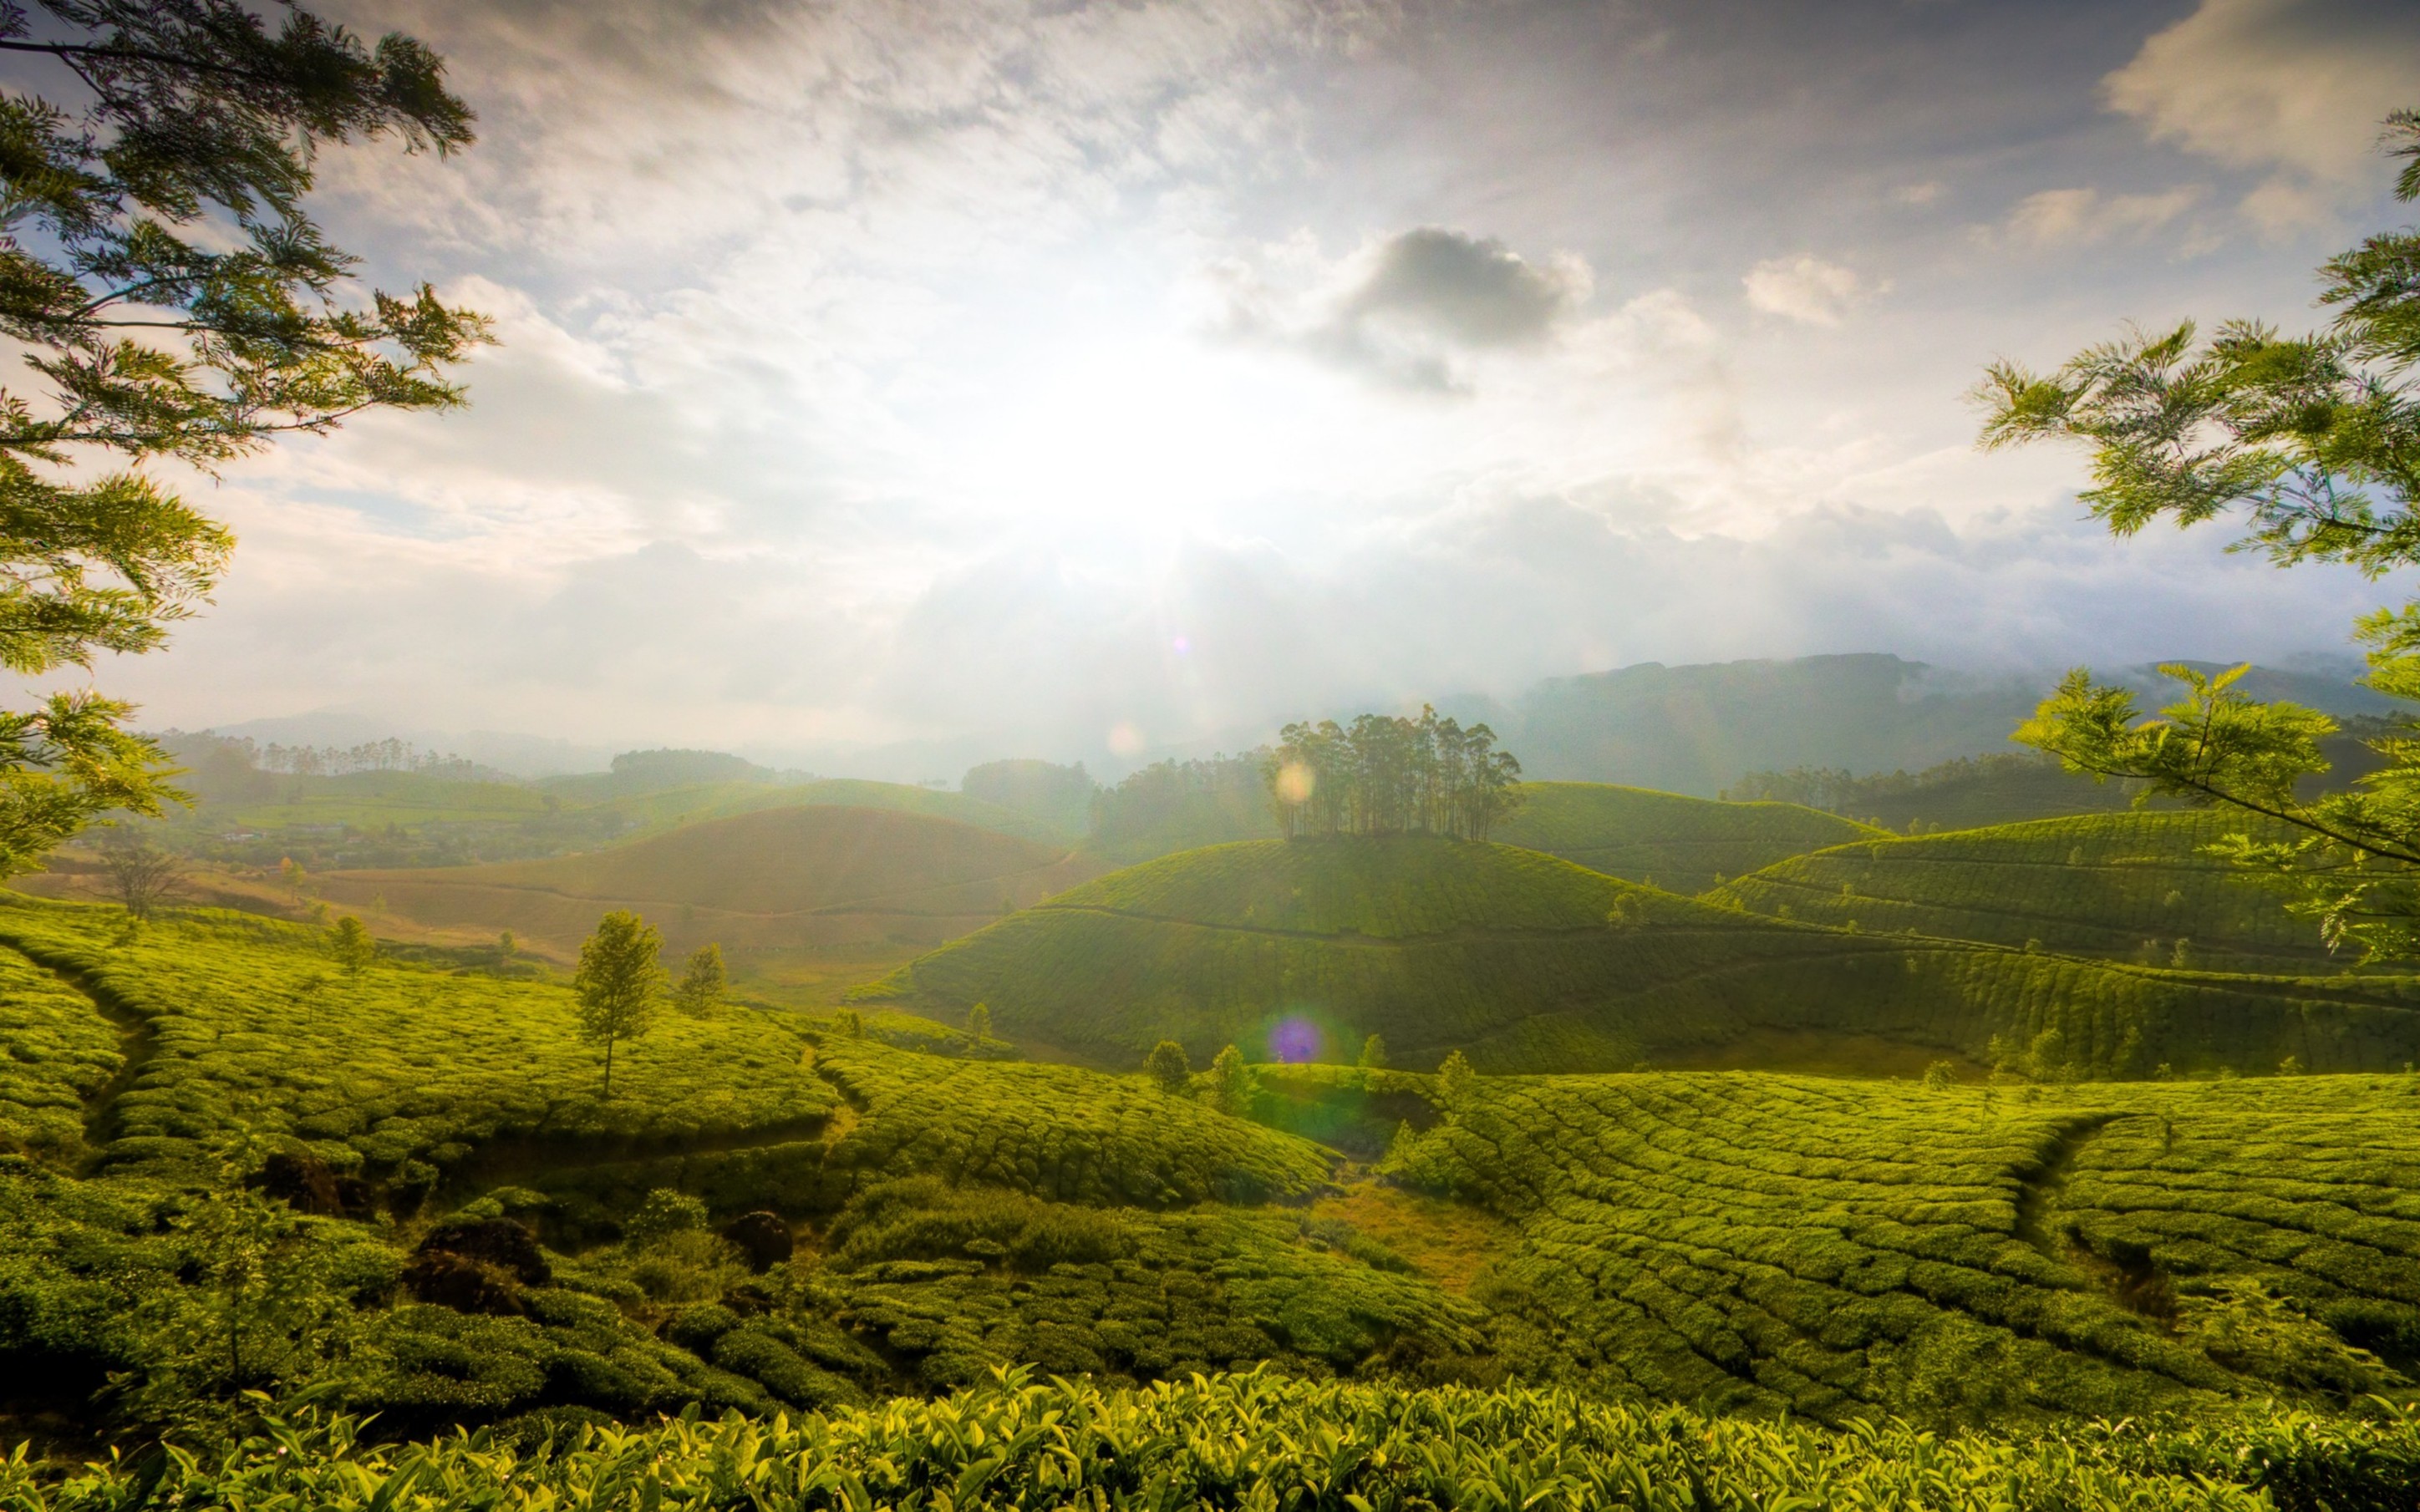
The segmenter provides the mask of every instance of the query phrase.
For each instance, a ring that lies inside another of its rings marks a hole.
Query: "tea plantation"
[[[1680,899],[1520,847],[1411,841],[1219,846],[1089,882],[916,963],[904,985],[924,1008],[927,974],[1016,963],[1032,975],[975,982],[994,1033],[1141,1065],[1139,1045],[1190,1021],[1201,1064],[1240,1026],[1314,1036],[1255,1040],[1237,1102],[1140,1074],[1016,1058],[1009,1042],[867,1008],[814,1016],[733,1002],[703,1018],[672,1014],[620,1050],[611,1099],[560,980],[502,978],[430,951],[348,970],[322,929],[196,909],[132,927],[117,909],[0,897],[0,1425],[34,1444],[0,1472],[0,1506],[97,1507],[152,1494],[191,1504],[785,1505],[1104,1505],[1715,1506],[1965,1504],[2058,1507],[2407,1506],[2420,1472],[2420,1076],[2248,1074],[2414,1059],[2402,980],[2227,977],[1776,919]],[[1794,1023],[2002,1056],[2032,1078],[1978,1086],[1723,1072],[1455,1077],[1269,1059],[1311,1048],[1341,1061],[1376,1031],[1416,1066],[1461,1049],[1483,1067],[1606,1063]],[[157,1435],[196,1452],[143,1456]]]
[[[1521,806],[1495,830],[1494,838],[1509,844],[1547,852],[1595,871],[1683,894],[1699,894],[1729,877],[1738,877],[1808,852],[1883,835],[1884,831],[1821,810],[1787,803],[1725,803],[1612,784],[1535,781],[1515,788]]]
[[[2146,1075],[2164,1062],[2180,1071],[2268,1071],[2290,1057],[2313,1070],[2394,1069],[2420,1057],[2420,981],[2406,978],[2299,979],[2138,967],[1972,942],[1823,927],[1692,902],[1514,847],[1407,837],[1388,841],[1244,842],[1170,856],[1087,883],[919,959],[863,994],[906,1002],[951,1022],[985,1002],[1002,1034],[1129,1066],[1161,1038],[1182,1042],[1198,1065],[1228,1042],[1255,1058],[1351,1059],[1365,1035],[1379,1034],[1402,1065],[1430,1066],[1458,1048],[1483,1071],[1516,1072],[1624,1069],[1665,1054],[1705,1057],[1764,1030],[1878,1037],[1985,1063],[1994,1040],[2023,1048],[2055,1030],[2060,1048],[2048,1066],[2088,1076]]]
[[[830,944],[897,936],[936,944],[1099,872],[1100,866],[1059,844],[1008,835],[947,819],[875,808],[794,802],[748,814],[690,824],[665,833],[568,856],[473,867],[334,872],[316,880],[324,896],[338,906],[364,907],[381,899],[383,908],[425,925],[493,933],[502,928],[570,952],[607,908],[633,908],[659,920],[670,947],[681,951],[713,940],[734,950]]]
[[[2327,954],[2313,922],[2286,914],[2276,898],[2201,851],[2226,834],[2242,831],[2244,821],[2199,810],[2113,813],[2044,820],[1919,838],[1882,839],[1838,846],[1777,862],[1719,888],[1710,899],[1765,914],[2018,945],[2031,939],[2051,949],[2155,964],[2184,961],[2223,971],[2311,973],[2344,969],[2351,962]]]
[[[1714,1409],[1782,1411],[1834,1423],[1883,1412],[1930,1421],[1999,1422],[2045,1413],[2128,1414],[2189,1409],[2198,1400],[2297,1390],[2345,1397],[2408,1393],[2420,1359],[2420,1074],[2008,1089],[1723,1074],[1489,1080],[1437,1127],[1400,1142],[1389,1162],[1402,1179],[1476,1199],[1517,1222],[1520,1235],[1482,1300],[1541,1331],[1544,1358],[1576,1374]]]

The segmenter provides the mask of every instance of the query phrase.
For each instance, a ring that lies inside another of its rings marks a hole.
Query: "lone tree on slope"
[[[232,534],[138,470],[154,459],[209,471],[289,432],[322,434],[370,409],[446,409],[463,402],[446,371],[489,336],[483,317],[441,302],[429,287],[355,298],[355,258],[327,241],[303,207],[324,148],[383,136],[442,156],[472,143],[472,112],[444,87],[442,60],[411,37],[390,33],[372,46],[304,10],[280,7],[274,34],[243,0],[39,0],[48,16],[39,38],[24,5],[0,5],[0,52],[44,55],[65,69],[82,100],[0,87],[0,325],[28,381],[0,395],[0,668],[29,680],[110,654],[149,653],[210,594],[235,546]],[[0,711],[0,874],[18,872],[110,810],[152,816],[185,795],[169,785],[170,761],[157,744],[124,728],[132,704],[73,690]]]
[[[1181,1094],[1190,1082],[1192,1072],[1187,1056],[1182,1045],[1172,1041],[1162,1040],[1147,1056],[1144,1069],[1147,1075],[1163,1091],[1171,1095]]]
[[[148,920],[156,909],[181,878],[184,869],[180,858],[146,842],[138,841],[102,848],[101,863],[113,893],[132,919]]]
[[[613,1055],[616,1043],[642,1037],[652,1025],[666,977],[660,963],[660,934],[633,912],[618,910],[607,913],[582,947],[574,978],[579,1030],[584,1041],[602,1046],[605,1054],[602,1096],[610,1098]]]
[[[690,954],[686,963],[683,976],[674,990],[673,997],[675,1008],[688,1016],[704,1017],[712,1013],[723,1001],[728,986],[728,977],[719,943],[708,943]]]

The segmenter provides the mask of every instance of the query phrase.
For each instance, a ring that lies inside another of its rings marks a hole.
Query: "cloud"
[[[1440,227],[1422,225],[1370,244],[1340,267],[1321,269],[1311,291],[1288,295],[1258,270],[1236,263],[1226,269],[1230,295],[1224,323],[1227,333],[1286,347],[1387,386],[1435,392],[1467,392],[1470,379],[1454,360],[1461,355],[1541,347],[1559,332],[1590,292],[1592,279],[1584,259],[1560,253],[1542,262],[1528,261],[1500,240]],[[1316,257],[1297,243],[1282,258],[1299,267]]]
[[[2200,200],[2203,192],[2196,186],[2183,186],[2157,193],[2105,193],[2092,187],[2039,192],[2022,200],[2007,219],[2003,230],[2009,239],[2022,246],[2051,248],[2094,244],[2110,239],[2139,239],[2182,217]]]
[[[1837,327],[1849,308],[1871,292],[1853,270],[1806,255],[1792,258],[1774,258],[1759,263],[1742,279],[1748,303],[1755,309],[1806,324]]]
[[[2241,204],[2243,213],[2273,230],[2305,222],[2317,208],[2376,190],[2385,179],[2374,149],[2383,116],[2420,99],[2420,34],[2410,0],[2203,0],[2196,11],[2149,38],[2132,60],[2102,81],[2109,106],[2140,121],[2151,136],[2233,167],[2275,170],[2272,177]]]

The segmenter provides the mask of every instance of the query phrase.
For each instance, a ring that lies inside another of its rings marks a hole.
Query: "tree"
[[[1236,1046],[1229,1044],[1216,1055],[1208,1071],[1207,1102],[1218,1111],[1239,1118],[1249,1116],[1254,1089],[1251,1072]]]
[[[2191,322],[2162,332],[2132,330],[2043,375],[2003,361],[1978,386],[1986,448],[2052,439],[2087,448],[2094,483],[2080,497],[2119,536],[2165,517],[2188,526],[2241,510],[2250,525],[2238,548],[2261,550],[2281,567],[2309,562],[2348,563],[2372,578],[2420,563],[2420,229],[2378,234],[2323,265],[2320,301],[2337,310],[2327,331],[2291,339],[2251,320],[2226,322],[2204,346]],[[2281,888],[2291,911],[2317,918],[2330,946],[2355,945],[2370,958],[2420,952],[2420,743],[2406,730],[2368,742],[2386,764],[2350,789],[2306,802],[2294,796],[2298,778],[2327,769],[2318,743],[2336,728],[2326,716],[2288,703],[2256,703],[2234,687],[2243,669],[2210,677],[2169,665],[2185,696],[2154,717],[2141,716],[2131,690],[2094,684],[2086,669],[2072,671],[2015,737],[2057,756],[2071,771],[2145,781],[2149,793],[2264,817],[2286,833],[2236,835],[2213,849]],[[2420,699],[2420,601],[2357,619],[2355,637],[2368,647],[2368,686],[2396,698]],[[2420,111],[2390,116],[2381,145],[2406,162],[2396,185],[2399,200],[2420,199]]]
[[[274,34],[240,0],[40,0],[50,19],[39,40],[23,6],[0,5],[0,52],[43,54],[62,65],[86,97],[79,108],[19,90],[0,90],[0,327],[26,365],[28,387],[0,391],[0,666],[24,678],[91,664],[96,653],[148,653],[209,594],[235,544],[228,532],[134,469],[158,459],[210,470],[289,432],[324,433],[368,409],[444,409],[462,402],[444,372],[488,336],[483,317],[442,303],[430,289],[353,298],[354,258],[326,240],[302,206],[322,147],[384,137],[443,155],[472,143],[472,113],[443,86],[442,61],[416,40],[392,33],[373,46],[303,10],[287,8]],[[81,690],[0,713],[0,873],[17,872],[109,810],[150,816],[181,798],[161,748],[123,728],[132,705]]]
[[[1474,1090],[1477,1079],[1475,1070],[1461,1050],[1457,1049],[1449,1054],[1436,1073],[1435,1087],[1439,1103],[1450,1112],[1459,1111],[1466,1103]]]
[[[337,919],[334,928],[332,949],[341,967],[349,978],[359,979],[376,959],[378,949],[376,941],[358,918],[348,915]]]
[[[604,1048],[603,1097],[610,1098],[614,1048],[618,1042],[642,1037],[651,1027],[664,981],[659,933],[633,912],[618,910],[607,913],[582,948],[573,980],[582,1038]]]
[[[1183,1046],[1175,1041],[1163,1040],[1147,1056],[1144,1068],[1147,1076],[1165,1092],[1173,1095],[1183,1092],[1190,1082],[1192,1072],[1188,1058]]]
[[[719,944],[709,943],[701,947],[688,958],[683,976],[673,994],[675,1006],[687,1015],[703,1018],[713,1012],[721,1003],[727,989],[728,980]]]
[[[1375,1032],[1365,1037],[1358,1057],[1358,1066],[1368,1069],[1383,1069],[1387,1064],[1387,1052],[1383,1037]]]
[[[1331,721],[1289,724],[1280,731],[1280,745],[1265,754],[1261,766],[1272,810],[1287,837],[1426,833],[1485,841],[1493,825],[1518,804],[1513,786],[1522,767],[1515,757],[1495,748],[1496,733],[1484,723],[1465,728],[1425,707],[1419,720],[1364,713],[1344,728]]]
[[[139,841],[102,848],[100,861],[112,891],[132,918],[148,921],[158,905],[180,882],[184,869],[181,858]]]
[[[991,1011],[986,1002],[977,1002],[970,1011],[967,1024],[967,1033],[970,1039],[979,1042],[990,1040],[993,1035]]]

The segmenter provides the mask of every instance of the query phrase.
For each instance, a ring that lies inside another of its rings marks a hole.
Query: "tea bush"
[[[1704,1057],[1759,1030],[1871,1037],[1986,1059],[1993,1038],[2027,1043],[2054,1028],[2071,1048],[2065,1063],[2079,1076],[2141,1076],[2164,1062],[2184,1070],[2272,1069],[2289,1055],[2317,1071],[2386,1070],[2420,1057],[2420,978],[2306,979],[2154,969],[1983,944],[1821,927],[1683,900],[1515,847],[1409,838],[1237,843],[1167,857],[1091,882],[923,956],[863,994],[907,1000],[945,1020],[987,1001],[1001,1033],[1133,1065],[1162,1038],[1181,1043],[1197,1065],[1232,1042],[1256,1058],[1350,1060],[1367,1034],[1381,1034],[1398,1063],[1431,1068],[1457,1048],[1484,1071],[1520,1072],[1620,1070],[1665,1053]]]
[[[2055,950],[2165,964],[2180,939],[2190,940],[2192,956],[2222,970],[2303,974],[2334,970],[2350,964],[2324,951],[2315,923],[2285,913],[2274,895],[2250,883],[2240,870],[2198,853],[2225,834],[2243,831],[2244,820],[2205,811],[2113,813],[2043,820],[1918,838],[1876,840],[1837,846],[1778,862],[1721,887],[1713,898],[1768,916],[1785,908],[1799,918],[1836,925],[1855,918],[1864,928],[2023,945],[2030,937]]]
[[[110,1110],[116,1134],[101,1157],[110,1168],[190,1168],[239,1127],[300,1139],[334,1166],[394,1173],[415,1162],[442,1170],[470,1163],[479,1146],[506,1137],[566,1148],[594,1138],[676,1142],[814,1122],[837,1105],[830,1087],[799,1064],[806,1042],[781,1015],[739,1010],[710,1022],[676,1019],[630,1047],[613,1101],[599,1099],[597,1057],[579,1041],[567,988],[380,963],[353,981],[337,972],[322,931],[240,915],[194,910],[124,933],[118,910],[0,895],[0,942],[61,973],[147,1031],[148,1054]],[[77,1017],[70,1002],[49,988],[18,1001],[62,1023]],[[73,1033],[87,1057],[98,1050],[89,1003]]]
[[[1725,803],[1637,788],[1585,782],[1533,782],[1517,785],[1521,806],[1494,830],[1494,840],[1551,854],[1598,872],[1684,894],[1699,894],[1728,877],[1739,877],[1792,856],[1885,833],[1834,814],[1791,803]]]
[[[109,1512],[138,1504],[389,1512],[468,1505],[517,1512],[617,1507],[818,1509],[1292,1507],[1305,1512],[1624,1508],[1641,1512],[1765,1512],[1792,1508],[1993,1507],[2007,1512],[2376,1512],[2409,1506],[2420,1482],[2420,1432],[2402,1415],[2347,1431],[2286,1413],[2207,1425],[2124,1424],[2069,1439],[1941,1436],[1896,1426],[1848,1433],[1597,1400],[1557,1390],[1405,1389],[1363,1383],[1310,1383],[1246,1374],[1125,1392],[1015,1377],[956,1396],[766,1420],[692,1415],[638,1429],[568,1422],[402,1445],[368,1442],[351,1416],[271,1418],[257,1437],[220,1456],[104,1460],[63,1476],[23,1458],[0,1463],[0,1504],[17,1512]]]
[[[2230,1396],[2297,1392],[2339,1401],[2380,1390],[2407,1395],[2420,1310],[2420,1076],[2009,1090],[1715,1074],[1483,1080],[1457,1112],[1392,1158],[1402,1179],[1481,1200],[1521,1227],[1483,1301],[1550,1334],[1550,1357],[1584,1376],[1711,1409],[1781,1410],[1835,1422],[1879,1414],[1973,1423],[2060,1412],[2123,1415]]]

